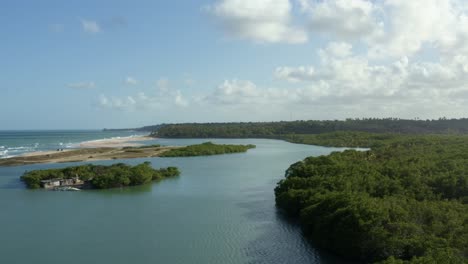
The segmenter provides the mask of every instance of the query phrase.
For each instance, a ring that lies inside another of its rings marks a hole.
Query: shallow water
[[[217,139],[212,141],[217,143],[256,144],[257,148],[244,153],[204,157],[178,158],[157,158],[125,160],[129,165],[151,160],[154,167],[178,166],[182,172],[180,177],[140,187],[99,191],[61,192],[25,189],[19,178],[25,170],[67,166],[71,164],[35,165],[0,169],[0,263],[195,263],[344,263],[338,259],[315,248],[303,238],[297,225],[285,219],[275,210],[273,189],[290,164],[311,155],[323,155],[339,149],[293,144],[281,141],[260,139]],[[204,142],[208,140],[190,139],[157,139],[147,144],[182,145]],[[98,164],[111,164],[117,161],[105,161]]]
[[[93,140],[136,136],[147,135],[149,132],[125,131],[113,131],[91,130],[66,130],[20,131],[8,131],[0,130],[0,158],[5,158],[20,155],[28,152],[53,150],[58,149],[68,149],[77,148],[81,142]]]

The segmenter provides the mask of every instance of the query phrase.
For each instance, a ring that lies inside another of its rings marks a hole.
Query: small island
[[[250,149],[257,147],[251,144],[247,145],[241,145],[219,144],[215,144],[211,142],[206,142],[204,143],[195,145],[191,145],[186,147],[178,148],[171,149],[162,153],[161,153],[160,157],[178,157],[199,156],[218,155],[223,154],[238,153],[245,152]]]
[[[100,189],[104,189],[143,185],[151,182],[173,177],[180,175],[180,170],[176,167],[170,167],[158,169],[153,169],[150,162],[145,162],[135,166],[131,166],[123,163],[119,163],[108,166],[91,164],[57,169],[36,170],[25,172],[21,179],[29,189],[36,189],[40,188],[58,190]]]

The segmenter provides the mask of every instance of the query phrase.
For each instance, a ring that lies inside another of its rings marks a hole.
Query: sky
[[[23,129],[88,129],[137,127],[161,123],[202,122],[263,121],[388,117],[432,119],[441,117],[454,118],[467,117],[468,104],[468,0],[211,0],[131,1],[112,0],[50,1],[2,0],[0,6],[0,130]]]

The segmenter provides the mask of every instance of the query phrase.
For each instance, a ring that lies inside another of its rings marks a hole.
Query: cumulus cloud
[[[303,55],[312,57],[310,63],[288,64],[278,63],[276,68],[271,69],[276,80],[267,87],[258,86],[253,80],[227,79],[209,91],[204,90],[194,98],[183,94],[181,90],[169,90],[169,80],[162,78],[157,82],[157,95],[141,94],[118,98],[103,98],[102,104],[117,108],[123,106],[136,109],[142,105],[154,108],[165,106],[178,107],[195,114],[200,109],[209,113],[237,114],[242,112],[246,118],[273,112],[272,119],[282,119],[291,112],[300,113],[302,118],[343,118],[353,116],[439,117],[444,116],[460,117],[466,114],[468,102],[468,34],[468,8],[460,0],[381,0],[377,1],[363,0],[217,0],[206,9],[222,24],[228,34],[251,41],[265,43],[302,43],[308,41],[306,32],[301,28],[306,28],[315,44],[326,43],[315,51],[317,56]]]
[[[288,103],[297,96],[294,91],[290,91],[286,89],[266,88],[260,88],[251,81],[234,79],[232,80],[224,80],[211,94],[207,95],[204,99],[205,102],[218,105],[229,105],[233,106],[240,105],[262,105],[276,103],[282,104],[284,103]]]
[[[182,107],[184,107],[188,106],[188,101],[183,97],[182,93],[178,90],[177,89],[176,94],[174,100],[175,105]]]
[[[106,109],[112,109],[124,111],[133,111],[162,110],[166,110],[169,108],[177,107],[181,108],[189,106],[190,103],[188,99],[184,97],[181,91],[178,90],[174,92],[161,92],[154,94],[147,94],[142,92],[132,95],[120,97],[112,96],[107,96],[102,93],[98,99],[97,105],[101,108]]]
[[[452,47],[459,43],[459,38],[467,32],[466,27],[466,13],[456,6],[456,0],[414,0],[410,1],[396,0],[388,0],[383,3],[382,8],[388,18],[385,35],[380,41],[376,41],[370,50],[370,54],[374,56],[384,57],[390,55],[400,56],[403,55],[410,55],[421,50],[424,44],[444,49]]]
[[[322,1],[308,0],[298,0],[304,12],[309,15],[308,28],[315,32],[330,34],[341,39],[371,38],[382,34],[383,28],[383,23],[376,18],[379,9],[376,3],[364,0],[326,0]]]
[[[94,82],[92,81],[88,82],[82,82],[70,83],[66,85],[70,88],[77,89],[87,89],[94,88],[96,86]]]
[[[99,100],[99,106],[100,106],[104,108],[108,108],[122,110],[127,110],[133,108],[136,104],[137,103],[135,99],[131,96],[126,96],[128,97],[122,98],[112,97],[110,98],[104,95],[100,95]]]
[[[463,1],[455,0],[387,0],[381,1],[359,0],[325,0],[321,1],[311,0],[298,0],[302,11],[306,16],[307,29],[315,36],[322,33],[337,41],[349,41],[360,42],[367,46],[367,53],[370,58],[384,59],[390,57],[397,58],[403,56],[412,56],[426,47],[431,47],[443,53],[450,53],[454,50],[468,52],[468,13]]]
[[[97,21],[89,20],[85,19],[81,19],[81,23],[83,31],[87,33],[90,33],[95,34],[101,32],[101,28]]]
[[[366,52],[369,58],[376,59],[397,58],[404,56],[410,57],[419,52],[426,47],[431,47],[444,54],[458,52],[468,52],[468,10],[463,0],[383,0],[379,1],[361,0],[298,0],[294,1],[286,0],[220,0],[207,7],[208,11],[216,17],[228,34],[241,38],[266,43],[284,42],[289,43],[306,43],[310,32],[313,41],[321,35],[325,35],[336,42],[351,42],[360,43],[366,46]],[[301,15],[292,12],[294,4],[299,7]],[[299,26],[293,26],[291,21],[295,22]]]
[[[466,102],[468,98],[463,100],[459,95],[468,93],[468,56],[460,55],[438,62],[430,62],[412,61],[405,57],[388,64],[374,64],[365,56],[356,55],[348,53],[344,54],[335,50],[336,44],[331,43],[327,48],[319,50],[320,63],[314,66],[316,70],[312,76],[303,75],[304,67],[282,67],[288,69],[289,76],[295,76],[295,79],[283,78],[289,81],[300,81],[305,83],[304,88],[296,90],[302,102],[326,103],[332,105],[352,105],[357,108],[374,107],[373,109],[381,112],[391,110],[396,112],[408,109],[415,111],[432,107],[431,111],[441,111],[449,109],[454,110],[454,106],[462,101]]]
[[[315,70],[313,66],[305,67],[307,66],[302,66],[298,67],[280,67],[276,68],[275,75],[276,78],[281,79],[287,80],[291,82],[299,82],[312,79],[315,77],[314,74]]]
[[[256,42],[265,43],[276,43],[280,42],[291,43],[303,43],[307,41],[307,35],[305,31],[300,28],[296,27],[291,24],[291,15],[292,5],[289,0],[221,0],[216,3],[205,8],[220,21],[223,27],[228,34],[239,38],[252,40]]]

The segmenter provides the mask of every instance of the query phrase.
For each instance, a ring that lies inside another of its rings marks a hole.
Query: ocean
[[[91,130],[46,130],[12,131],[0,131],[0,158],[6,158],[20,155],[25,153],[39,151],[46,151],[60,149],[69,149],[78,148],[80,143],[95,140],[116,138],[140,136],[149,134],[148,132],[128,131],[113,131]]]

